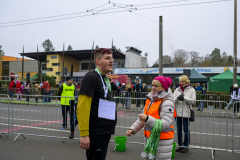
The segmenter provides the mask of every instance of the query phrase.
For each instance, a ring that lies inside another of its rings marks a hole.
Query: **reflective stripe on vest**
[[[144,110],[144,114],[147,115],[149,115],[156,119],[160,119],[159,110],[161,108],[159,108],[161,104],[164,100],[164,99],[161,101],[157,101],[152,103],[151,106],[149,106],[151,102],[149,99],[147,99]],[[174,129],[173,131],[174,126],[172,125],[171,124],[170,128],[164,130],[163,129],[161,133],[160,140],[162,140],[170,139],[174,138]],[[148,138],[149,138],[151,131],[151,129],[149,127],[145,126],[144,129],[144,135]]]
[[[61,96],[72,96],[72,98],[68,97],[61,97],[61,105],[70,105],[69,102],[71,99],[74,99],[75,86],[74,85],[68,86],[67,84],[63,83],[63,90]]]

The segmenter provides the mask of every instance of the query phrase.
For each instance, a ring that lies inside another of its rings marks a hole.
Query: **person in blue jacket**
[[[198,83],[197,86],[196,91],[202,91],[202,86],[201,88],[200,83]]]

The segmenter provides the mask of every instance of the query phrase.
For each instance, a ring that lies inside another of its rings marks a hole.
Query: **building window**
[[[4,62],[2,63],[3,69],[9,69],[9,62]]]
[[[56,75],[60,75],[60,72],[56,72]]]
[[[46,63],[49,63],[49,61],[48,59]]]
[[[3,65],[3,69],[8,69],[10,67],[7,65]]]
[[[47,71],[53,71],[53,68],[47,68]]]
[[[88,70],[89,68],[90,63],[81,63],[81,69],[84,70]]]
[[[46,65],[47,64],[42,64],[42,70],[47,70]]]
[[[60,63],[52,63],[52,66],[60,66]]]
[[[56,77],[53,78],[56,80]]]
[[[57,59],[57,56],[51,56],[51,59]]]

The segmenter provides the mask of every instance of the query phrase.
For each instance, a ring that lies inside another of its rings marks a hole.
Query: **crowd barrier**
[[[61,130],[63,123],[63,119],[62,108],[67,109],[66,105],[61,106],[60,98],[70,98],[68,97],[33,95],[22,95],[19,100],[15,94],[13,97],[13,101],[11,101],[8,95],[0,95],[1,105],[0,109],[5,107],[6,112],[1,112],[1,118],[7,120],[1,124],[0,127],[1,133],[7,135],[10,133],[15,136],[14,142],[20,136],[26,137],[27,136],[33,136],[57,138],[69,138],[70,132],[70,116],[68,112],[67,117],[67,130]],[[192,109],[195,113],[196,117],[194,122],[187,121],[190,131],[190,144],[187,148],[211,150],[212,158],[214,158],[215,151],[223,151],[235,153],[240,153],[240,116],[234,114],[232,109],[226,110],[222,108],[227,105],[227,101],[220,101],[209,95],[209,100],[200,100],[192,101]],[[126,132],[137,119],[144,106],[140,106],[139,112],[136,105],[138,100],[144,102],[147,98],[132,98],[130,93],[129,95],[119,96],[115,96],[114,98],[116,102],[120,103],[117,108],[117,115],[118,119],[114,136],[126,136]],[[136,135],[129,137],[127,143],[144,144],[144,131],[143,129],[136,134]],[[173,122],[175,134],[174,138],[174,142],[178,143],[178,137],[177,124],[179,119],[175,119]],[[76,126],[74,132],[74,139],[79,139],[80,137],[78,126]],[[176,102],[175,109],[179,112],[183,112],[183,107]],[[197,111],[199,103],[204,103],[205,107],[203,111]],[[75,107],[70,107],[69,110],[75,112]],[[73,125],[77,124],[73,119]],[[240,103],[238,102],[234,102],[233,105]],[[111,141],[114,141],[113,135]],[[125,106],[121,106],[122,102]],[[36,97],[38,101],[36,102]]]
[[[9,129],[11,124],[10,121],[10,97],[6,94],[0,94],[0,136],[1,138],[1,134],[2,134],[8,137],[9,135]]]

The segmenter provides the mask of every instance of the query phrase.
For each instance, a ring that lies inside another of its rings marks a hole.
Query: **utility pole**
[[[24,79],[23,78],[24,66],[24,56],[23,54],[22,57],[22,83]],[[23,53],[24,55],[24,45],[23,47]]]
[[[63,82],[65,82],[65,77],[64,64],[64,52],[65,46],[63,42],[63,70],[62,74],[63,78]]]
[[[92,63],[92,58],[94,47],[94,39],[93,42],[91,53],[91,57],[90,61],[89,72],[91,71]]]
[[[162,29],[162,16],[160,16],[159,19],[159,76],[163,76],[163,59],[162,61],[163,53],[163,42],[162,39],[163,41],[162,36],[163,38]]]
[[[235,0],[234,3],[234,54],[233,59],[234,57],[234,62],[233,77],[233,84],[236,84],[237,82],[237,62],[238,64],[237,59],[237,0]]]

